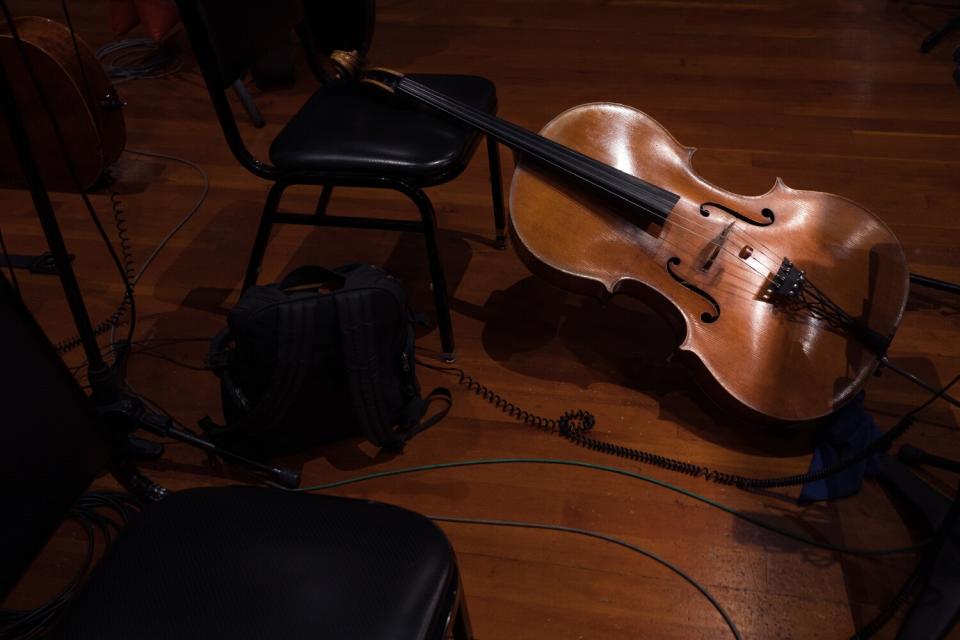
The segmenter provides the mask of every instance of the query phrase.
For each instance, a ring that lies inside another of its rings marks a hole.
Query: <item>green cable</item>
[[[310,492],[330,489],[375,479],[421,472],[444,469],[485,465],[508,464],[543,464],[579,467],[628,477],[655,485],[686,496],[720,510],[762,528],[799,542],[815,547],[835,552],[858,556],[880,556],[911,553],[918,551],[932,542],[930,538],[914,545],[891,548],[865,549],[843,546],[817,540],[791,531],[752,515],[733,508],[707,497],[658,479],[627,470],[609,466],[574,460],[542,458],[504,458],[500,459],[485,459],[433,464],[383,471],[356,477],[295,489],[296,492]]]
[[[723,607],[705,587],[674,564],[654,553],[615,537],[589,530],[557,525],[517,521],[482,519],[429,515],[427,517],[433,520],[451,523],[548,530],[575,534],[598,539],[624,547],[655,561],[675,573],[695,588],[706,598],[722,617],[736,640],[743,640],[735,623]]]

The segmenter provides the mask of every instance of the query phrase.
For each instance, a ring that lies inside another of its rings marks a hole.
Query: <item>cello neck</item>
[[[400,76],[398,81],[395,75],[387,88],[412,98],[469,125],[494,138],[527,159],[534,161],[579,183],[629,205],[647,218],[649,222],[662,224],[678,201],[679,196],[551,140],[438,92],[408,77]],[[386,86],[385,82],[373,81],[379,86]]]

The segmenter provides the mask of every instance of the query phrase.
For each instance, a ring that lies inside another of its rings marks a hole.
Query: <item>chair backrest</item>
[[[254,174],[269,180],[275,180],[280,176],[275,168],[253,156],[243,141],[225,91],[255,63],[279,44],[289,40],[292,29],[302,21],[303,9],[302,0],[177,0],[181,17],[203,75],[220,124],[230,149],[241,164]]]
[[[183,22],[209,88],[222,91],[228,88],[279,42],[289,41],[291,31],[303,18],[302,0],[177,0]]]
[[[0,527],[0,602],[7,595],[65,516],[70,507],[96,476],[107,467],[109,449],[101,431],[91,402],[4,276],[0,273],[0,431],[0,502],[3,506],[3,521]]]
[[[202,73],[227,143],[235,156],[242,165],[257,176],[270,180],[280,179],[280,173],[276,168],[254,156],[243,141],[225,91],[266,54],[289,41],[291,30],[297,29],[311,50],[310,63],[316,74],[317,69],[313,54],[325,54],[335,49],[358,49],[362,54],[366,52],[372,38],[375,15],[376,0],[345,0],[334,4],[327,0],[176,0],[186,30]]]

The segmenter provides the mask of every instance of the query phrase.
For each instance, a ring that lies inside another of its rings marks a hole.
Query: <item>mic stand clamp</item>
[[[102,393],[96,407],[103,423],[113,437],[122,439],[118,446],[130,446],[126,441],[135,430],[141,429],[158,436],[185,443],[225,460],[240,464],[256,474],[287,489],[293,489],[299,486],[301,473],[254,460],[222,448],[182,427],[169,416],[151,410],[136,396],[119,388],[109,368],[106,376],[97,382],[97,389],[108,390],[109,400],[104,401]],[[115,467],[115,476],[119,472],[128,477],[118,480],[125,485],[132,485],[141,497],[149,501],[154,501],[166,496],[166,490],[157,491],[156,486],[131,465]],[[141,478],[132,477],[132,471]],[[94,377],[91,373],[91,384]]]

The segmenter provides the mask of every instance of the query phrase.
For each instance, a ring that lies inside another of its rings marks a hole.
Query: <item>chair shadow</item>
[[[238,291],[246,266],[246,261],[257,225],[262,204],[248,200],[237,200],[225,206],[216,213],[159,277],[155,287],[155,296],[161,300],[178,304],[184,308],[225,316],[229,309],[226,300]],[[199,282],[203,284],[181,294],[183,282]],[[237,229],[249,229],[249,233],[237,233]]]

